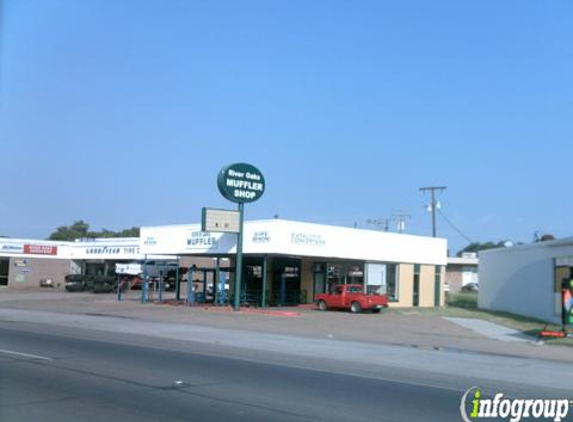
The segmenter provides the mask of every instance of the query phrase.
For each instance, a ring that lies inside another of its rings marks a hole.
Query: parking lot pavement
[[[233,312],[227,308],[216,308],[204,306],[175,306],[153,302],[141,303],[139,299],[140,292],[134,291],[127,293],[121,302],[112,294],[70,293],[59,290],[44,289],[27,291],[0,291],[0,308],[9,308],[25,310],[37,310],[59,313],[98,316],[112,316],[150,321],[181,323],[246,331],[292,335],[321,339],[326,338],[405,346],[426,349],[443,349],[463,352],[467,351],[573,362],[573,355],[568,347],[534,345],[534,341],[507,342],[485,336],[471,329],[447,320],[440,316],[413,312],[396,312],[390,311],[380,314],[353,314],[342,311],[321,312],[308,307],[294,308],[269,308],[264,310]],[[166,294],[165,299],[173,295]]]

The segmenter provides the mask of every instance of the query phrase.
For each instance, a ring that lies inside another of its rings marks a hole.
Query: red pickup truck
[[[376,313],[381,311],[382,308],[388,307],[388,299],[386,295],[376,294],[366,294],[364,291],[364,286],[357,284],[349,284],[345,285],[337,285],[332,293],[326,293],[317,295],[317,304],[320,310],[325,312],[328,308],[349,309],[353,313],[359,313],[365,310],[371,310]]]

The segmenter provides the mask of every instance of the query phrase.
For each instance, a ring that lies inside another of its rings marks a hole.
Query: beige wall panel
[[[445,291],[446,270],[446,266],[442,266],[441,269],[441,281],[440,290],[441,294],[440,301],[440,306],[445,306],[446,302]]]
[[[390,302],[389,307],[411,307],[413,303],[413,284],[414,264],[399,264],[399,275],[398,294],[399,298],[398,302]]]
[[[420,271],[420,307],[433,307],[434,305],[435,271],[435,267],[430,265],[422,265]]]
[[[447,271],[445,272],[446,276],[446,280],[449,285],[449,290],[450,294],[454,294],[461,291],[463,275],[462,274],[462,266],[458,265],[448,265]]]
[[[312,303],[313,281],[313,276],[312,265],[315,259],[311,258],[303,258],[301,261],[301,290],[306,290],[307,303]]]

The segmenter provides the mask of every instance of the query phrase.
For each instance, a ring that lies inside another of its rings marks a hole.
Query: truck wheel
[[[361,303],[356,302],[352,302],[351,305],[350,309],[352,313],[360,313],[362,312],[362,308],[360,304]]]
[[[324,300],[320,300],[318,303],[318,307],[320,311],[326,311],[328,307],[327,306],[326,302]]]
[[[371,310],[373,311],[371,312],[376,313],[380,313],[382,309],[380,308],[376,308]]]

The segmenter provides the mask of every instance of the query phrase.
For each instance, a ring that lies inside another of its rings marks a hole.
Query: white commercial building
[[[284,220],[274,219],[245,222],[243,242],[244,262],[244,293],[248,302],[259,303],[261,296],[268,297],[268,303],[275,303],[281,289],[289,304],[312,303],[316,295],[330,290],[334,284],[353,283],[363,284],[367,288],[386,291],[395,306],[440,306],[444,304],[444,293],[445,267],[447,263],[447,241],[444,239]],[[141,254],[165,254],[181,256],[198,256],[230,259],[229,277],[233,277],[237,240],[237,234],[227,233],[203,232],[200,225],[186,225],[141,227]]]
[[[478,306],[484,309],[509,312],[515,314],[527,316],[554,323],[560,323],[562,302],[561,293],[561,284],[564,278],[568,277],[570,268],[573,268],[573,237],[563,239],[483,251],[479,255],[479,285]]]
[[[447,243],[446,239],[273,219],[245,222],[243,242],[244,262],[241,292],[243,303],[262,304],[280,304],[302,304],[314,302],[317,294],[329,291],[337,284],[354,283],[363,285],[366,290],[386,292],[393,306],[442,306],[444,302],[445,268],[447,264]],[[0,285],[17,288],[38,286],[40,278],[50,278],[62,286],[66,274],[81,274],[91,276],[115,276],[115,264],[156,260],[177,260],[202,293],[216,289],[218,285],[230,284],[232,295],[238,235],[232,233],[204,232],[199,224],[185,225],[141,227],[140,238],[116,238],[71,242],[58,242],[20,239],[0,239]]]
[[[136,238],[112,238],[80,240],[73,242],[25,239],[0,238],[0,286],[9,286],[13,288],[19,288],[36,287],[41,279],[53,279],[55,284],[63,285],[65,276],[69,274],[108,275],[115,275],[115,263],[126,263],[136,261],[142,261],[147,257],[140,252],[140,239]],[[163,256],[148,256],[147,259],[166,260],[177,259],[175,257]]]

